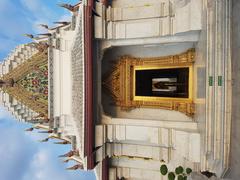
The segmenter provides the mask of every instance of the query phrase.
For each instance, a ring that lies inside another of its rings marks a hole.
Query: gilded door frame
[[[162,57],[146,58],[138,58],[129,56],[125,56],[121,57],[111,74],[104,79],[103,84],[111,93],[113,98],[118,106],[120,106],[122,109],[129,110],[133,108],[145,107],[158,108],[179,111],[184,113],[189,116],[191,116],[194,114],[193,91],[193,76],[194,72],[193,65],[195,57],[195,49],[189,49],[189,50],[181,54]],[[187,98],[156,97],[135,96],[135,78],[136,70],[151,69],[163,69],[176,68],[180,68],[185,67],[189,68],[189,97]]]

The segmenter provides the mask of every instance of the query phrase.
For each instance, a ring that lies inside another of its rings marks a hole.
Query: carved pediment
[[[29,107],[29,108],[45,117],[48,117],[48,61],[46,51],[40,52],[34,55],[29,59],[19,65],[8,73],[3,76],[3,82],[7,82],[8,86],[3,86],[3,90],[9,94],[12,97],[16,99],[20,102]]]

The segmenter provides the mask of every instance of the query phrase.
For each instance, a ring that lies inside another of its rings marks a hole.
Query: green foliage
[[[174,172],[169,172],[168,175],[168,180],[174,180],[175,179],[175,175]]]
[[[189,174],[193,171],[192,170],[191,168],[186,168],[186,173]]]
[[[182,174],[184,170],[182,166],[177,167],[175,170],[175,172],[178,176],[178,174]]]
[[[162,175],[166,175],[168,173],[168,169],[166,165],[161,165],[160,170],[160,171]]]
[[[182,175],[178,175],[178,176],[177,180],[184,180],[184,176]]]
[[[175,177],[178,180],[187,180],[187,174],[189,175],[192,171],[192,169],[190,168],[186,168],[186,171],[182,166],[178,166],[175,170],[175,172],[167,172],[169,171],[167,166],[164,163],[162,166],[161,164],[160,171],[162,175],[164,175],[168,174],[168,180],[175,180]]]

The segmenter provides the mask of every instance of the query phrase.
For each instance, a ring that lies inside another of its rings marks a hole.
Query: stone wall
[[[98,13],[101,14],[101,17],[95,17],[95,26],[97,27],[95,30],[95,38],[118,39],[124,39],[143,38],[158,37],[170,35],[174,35],[178,33],[200,30],[201,28],[201,0],[194,0],[184,1],[184,3],[174,2],[167,0],[135,0],[131,1],[121,0],[114,0],[106,9],[102,4],[98,3],[96,5]]]

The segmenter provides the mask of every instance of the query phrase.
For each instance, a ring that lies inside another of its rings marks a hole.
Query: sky
[[[78,2],[78,0],[0,0],[0,61],[7,56],[11,50],[19,44],[26,43],[31,40],[22,35],[26,33],[31,33],[36,34],[45,31],[38,25],[41,23],[50,25],[54,22],[60,20],[66,20],[70,18],[70,13],[66,10],[57,6],[57,4],[62,3],[70,3],[74,4]]]
[[[55,179],[60,180],[95,180],[93,172],[71,171],[66,171],[65,168],[74,164],[70,164],[62,163],[58,156],[67,152],[71,149],[70,146],[53,144],[52,142],[41,143],[37,141],[44,138],[46,135],[37,133],[36,131],[32,132],[27,132],[23,130],[31,126],[28,124],[18,122],[0,103],[0,158],[1,156],[0,165],[0,180],[51,180]],[[70,19],[70,13],[67,11],[57,6],[58,3],[71,3],[73,4],[79,2],[76,0],[0,0],[0,61],[4,59],[17,45],[31,41],[21,34],[30,33],[35,34],[45,32],[37,25],[40,23],[48,24],[50,25],[55,21]]]
[[[69,151],[71,148],[70,146],[53,144],[50,140],[50,142],[41,143],[38,141],[47,137],[47,134],[39,134],[36,130],[32,132],[23,131],[27,128],[31,127],[30,124],[20,122],[14,119],[14,117],[2,107],[0,109],[0,158],[1,156],[0,165],[0,180],[55,180],[94,180],[95,178],[93,173],[80,171],[68,171],[64,168],[74,165],[70,163],[62,163],[62,159],[58,158],[58,155],[61,155]]]

